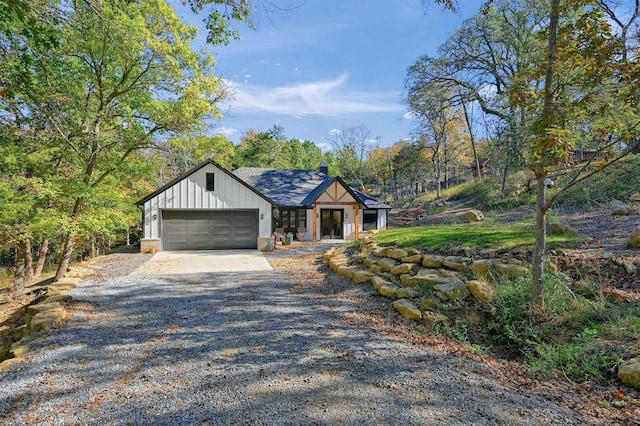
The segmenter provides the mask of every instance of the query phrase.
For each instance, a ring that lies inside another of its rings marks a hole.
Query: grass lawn
[[[407,247],[426,248],[453,246],[459,246],[493,248],[505,248],[524,247],[533,248],[535,241],[533,225],[525,222],[516,222],[502,223],[497,221],[487,220],[482,222],[472,223],[434,225],[416,227],[399,227],[382,231],[376,234],[376,238],[380,244],[396,244]],[[549,248],[565,247],[573,245],[583,239],[579,235],[565,234],[552,235],[548,233],[547,244]]]

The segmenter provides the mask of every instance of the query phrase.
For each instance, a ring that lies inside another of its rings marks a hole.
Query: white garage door
[[[258,210],[227,210],[205,211],[181,211],[165,210],[162,214],[162,237],[164,250],[200,250],[223,249],[256,249],[258,234]]]

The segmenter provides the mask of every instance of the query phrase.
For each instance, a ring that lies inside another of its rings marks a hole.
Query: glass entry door
[[[326,239],[343,239],[343,226],[344,210],[324,209],[321,212],[321,238]]]

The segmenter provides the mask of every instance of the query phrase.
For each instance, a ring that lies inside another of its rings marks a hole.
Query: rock
[[[30,330],[26,324],[23,324],[13,330],[13,337],[15,341],[17,341],[29,335]]]
[[[485,280],[490,278],[492,269],[496,261],[492,259],[481,259],[473,262],[471,266],[471,270],[475,275],[477,277]]]
[[[471,280],[466,283],[467,288],[477,299],[486,304],[491,305],[495,300],[495,293],[492,286],[488,283],[484,281],[476,280]]]
[[[370,257],[365,258],[362,263],[369,268],[374,265],[377,265],[377,262],[381,259],[374,256],[370,256]]]
[[[387,297],[396,297],[396,293],[399,288],[395,285],[390,283],[388,284],[380,285],[377,289],[380,295]]]
[[[573,283],[573,287],[576,292],[581,295],[590,297],[591,296],[595,295],[595,290],[594,285],[590,282],[586,280],[578,280]]]
[[[329,249],[323,254],[323,259],[327,261],[332,258],[336,256],[338,253],[337,247],[333,247]]]
[[[483,212],[479,210],[473,209],[468,211],[467,211],[465,215],[469,223],[478,222],[483,221],[485,217]]]
[[[333,271],[337,271],[339,267],[343,266],[348,264],[348,260],[346,256],[342,255],[338,256],[331,257],[328,261],[328,265]]]
[[[627,242],[627,246],[631,248],[640,248],[640,227],[638,227],[631,233]]]
[[[418,290],[414,288],[410,287],[400,287],[402,288],[398,288],[395,292],[395,297],[400,298],[408,299],[412,299],[420,296],[421,292]]]
[[[384,278],[379,276],[374,276],[370,278],[370,282],[377,291],[381,286],[386,285],[391,286],[392,284],[391,282]]]
[[[399,261],[403,258],[407,257],[408,255],[407,251],[400,249],[392,249],[387,251],[386,257]]]
[[[613,199],[610,203],[610,206],[612,210],[612,214],[615,215],[627,215],[631,214],[635,212],[634,208],[618,200]]]
[[[406,299],[400,299],[392,303],[392,305],[401,315],[409,319],[414,320],[418,320],[422,318],[422,314],[420,310],[415,304],[410,301]]]
[[[433,287],[437,292],[438,297],[445,301],[449,300],[454,301],[458,300],[462,300],[471,295],[465,283],[460,280],[456,278],[452,278],[449,282],[442,284],[438,284]]]
[[[444,324],[444,325],[448,324],[448,318],[445,316],[439,313],[431,311],[428,311],[424,313],[423,317],[423,321],[429,325]]]
[[[416,275],[405,274],[400,276],[401,281],[403,285],[408,286],[421,286],[426,288],[430,288],[437,284],[442,284],[447,282],[452,278],[448,277],[444,277],[438,273],[434,273],[433,270],[423,268],[418,271]]]
[[[397,275],[410,274],[414,274],[417,270],[419,267],[419,265],[414,263],[402,263],[395,267],[391,272],[392,274]]]
[[[421,301],[420,305],[420,309],[424,316],[425,312],[431,311],[437,308],[439,304],[438,300],[432,298],[428,298]]]
[[[373,255],[376,257],[381,257],[379,258],[387,257],[387,252],[393,248],[391,247],[380,247],[373,252]]]
[[[378,261],[378,266],[383,270],[381,271],[391,272],[399,263],[398,261],[390,258],[384,257],[386,258],[383,258]]]
[[[444,258],[443,256],[435,255],[424,255],[423,258],[422,262],[422,266],[426,267],[427,268],[439,268],[443,265]]]
[[[380,266],[376,264],[371,266],[369,268],[373,273],[378,274],[384,272]]]
[[[509,277],[518,277],[527,275],[529,273],[529,269],[526,267],[521,265],[513,264],[496,263],[495,266],[497,272],[501,274],[505,275]]]
[[[420,255],[422,255],[421,254],[420,250],[416,249],[417,248],[409,247],[411,248],[407,248],[406,250],[409,256]]]
[[[64,308],[60,307],[60,308],[39,313],[32,317],[29,322],[29,328],[32,334],[41,330],[45,330],[49,328],[53,325],[62,321],[68,319],[68,314]]]
[[[625,269],[626,273],[629,275],[633,275],[637,272],[638,268],[632,261],[626,260],[622,260],[622,265]]]
[[[632,194],[629,200],[629,201],[634,202],[640,202],[640,192],[635,192],[637,193]]]
[[[619,379],[626,385],[632,386],[637,389],[640,389],[640,357],[636,357],[628,360],[619,367],[618,374]]]
[[[471,311],[465,313],[465,320],[466,324],[472,327],[477,327],[481,325],[483,320],[483,318],[478,312],[471,310]]]
[[[578,234],[578,231],[574,228],[567,224],[559,222],[550,222],[548,228],[550,233],[555,234]]]
[[[31,305],[26,308],[26,314],[29,316],[34,316],[40,313],[50,311],[62,309],[62,307],[59,303],[55,302],[49,302],[45,303],[40,303],[35,305]]]
[[[336,272],[337,276],[344,279],[348,280],[352,280],[353,278],[353,273],[359,270],[356,266],[342,265],[340,265],[335,272]]]
[[[363,283],[370,282],[371,279],[375,274],[369,270],[357,270],[352,273],[352,280],[356,283]]]
[[[468,270],[469,268],[468,264],[471,262],[471,259],[466,257],[453,256],[449,256],[444,259],[442,265],[446,267],[457,271],[464,272]]]
[[[401,262],[406,263],[422,264],[422,255],[418,254],[413,254],[415,255],[410,255],[401,259]]]
[[[58,294],[60,295],[48,296],[47,296],[45,300],[47,303],[56,302],[66,302],[71,301],[73,300],[72,296],[65,294]]]

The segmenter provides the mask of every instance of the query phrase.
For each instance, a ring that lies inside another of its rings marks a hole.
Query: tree
[[[377,140],[373,137],[369,128],[366,125],[362,124],[357,126],[344,128],[331,134],[329,142],[332,146],[337,162],[339,174],[348,181],[352,181],[356,183],[361,191],[366,192],[365,184],[369,171],[368,157]]]
[[[551,0],[548,25],[545,32],[547,39],[547,58],[541,66],[533,69],[543,82],[541,90],[523,90],[518,96],[528,96],[542,100],[541,105],[534,102],[532,108],[539,107],[539,118],[532,124],[531,131],[534,138],[531,143],[529,163],[537,181],[536,202],[536,238],[532,266],[532,297],[534,313],[540,317],[544,312],[544,254],[546,247],[546,214],[560,194],[577,183],[589,178],[603,168],[614,163],[629,153],[633,147],[638,145],[637,128],[640,123],[636,95],[639,73],[634,60],[629,60],[625,28],[619,38],[614,35],[606,16],[613,9],[604,7],[609,2],[598,2],[601,7],[594,7],[596,2],[580,1],[564,4],[557,0]],[[618,141],[623,140],[628,149],[607,157],[598,169],[591,171],[584,167],[575,170],[568,183],[551,197],[547,197],[547,188],[550,184],[550,174],[555,166],[567,163],[570,151],[575,147],[575,134],[596,136],[602,142],[598,148],[602,151],[608,150]],[[603,95],[619,100],[619,105],[614,118]],[[619,116],[625,116],[627,112],[636,119],[630,127]],[[636,3],[634,7],[633,20],[638,16]],[[610,125],[616,120],[618,124],[617,129]],[[581,123],[578,134],[576,123]],[[522,80],[530,80],[529,75]]]
[[[64,19],[59,22],[62,44],[46,51],[33,50],[38,60],[33,62],[32,74],[37,83],[30,94],[22,93],[2,99],[5,112],[2,117],[8,131],[5,135],[17,149],[21,149],[17,143],[26,134],[33,138],[31,156],[50,158],[49,168],[38,170],[38,177],[54,187],[55,193],[51,205],[63,217],[58,223],[62,234],[60,263],[56,277],[60,278],[66,270],[71,259],[77,236],[82,235],[88,217],[108,219],[98,211],[109,206],[100,202],[100,195],[114,182],[129,182],[127,166],[137,151],[152,147],[161,136],[192,132],[203,126],[205,118],[220,116],[216,104],[228,95],[222,80],[213,74],[214,61],[210,55],[191,51],[191,43],[196,34],[196,29],[183,23],[165,2],[155,0],[95,2],[88,0],[81,2],[63,2]]]

